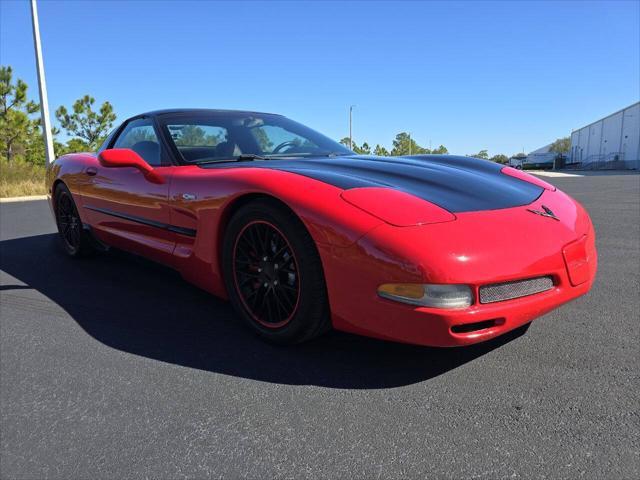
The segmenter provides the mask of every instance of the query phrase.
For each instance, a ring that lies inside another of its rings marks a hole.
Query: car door
[[[92,178],[91,184],[87,191],[83,202],[95,235],[110,245],[140,254],[161,262],[171,264],[176,235],[170,230],[170,208],[168,202],[169,190],[173,169],[163,149],[152,118],[135,118],[123,126],[107,148],[128,148],[135,151],[151,166],[161,179],[162,183],[150,181],[137,167],[107,167],[100,165],[88,173]]]

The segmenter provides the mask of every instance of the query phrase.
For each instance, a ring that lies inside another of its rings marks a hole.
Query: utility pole
[[[350,150],[353,150],[352,128],[352,114],[353,108],[357,105],[350,105],[349,110],[349,146]]]
[[[45,156],[47,165],[51,164],[55,158],[49,113],[48,99],[47,95],[45,75],[42,54],[37,7],[36,0],[31,0],[31,7],[34,47],[35,51],[37,72],[41,112],[41,122],[43,133],[43,137],[45,145]]]
[[[408,133],[409,139],[409,155],[412,155],[412,145],[411,136],[411,132]]]

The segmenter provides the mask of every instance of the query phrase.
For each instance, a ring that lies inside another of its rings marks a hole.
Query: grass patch
[[[34,165],[17,159],[10,163],[4,159],[0,159],[0,198],[35,195],[42,195],[46,194],[45,179],[45,167],[41,165]]]

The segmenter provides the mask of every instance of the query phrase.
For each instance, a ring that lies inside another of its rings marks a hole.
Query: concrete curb
[[[550,177],[582,177],[585,176],[581,174],[550,171],[543,171],[529,170],[525,172],[527,172],[536,175]]]
[[[0,203],[9,203],[29,201],[42,200],[46,200],[48,196],[44,195],[34,195],[32,196],[26,196],[14,197],[0,198]]]

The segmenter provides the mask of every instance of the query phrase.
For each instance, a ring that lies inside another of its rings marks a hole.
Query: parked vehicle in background
[[[524,164],[525,168],[532,169],[541,169],[539,170],[554,169],[554,163],[559,154],[555,152],[545,152],[543,153],[531,153],[527,155]]]
[[[523,169],[524,163],[525,162],[527,157],[525,153],[521,153],[515,155],[510,158],[509,159],[508,165],[512,167],[513,168],[519,169]]]

